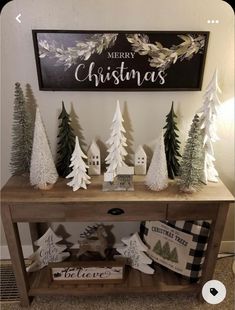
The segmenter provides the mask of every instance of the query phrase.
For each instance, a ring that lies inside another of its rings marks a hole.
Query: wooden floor
[[[195,294],[200,291],[200,285],[197,283],[190,283],[171,271],[162,270],[159,266],[154,275],[146,275],[135,269],[128,268],[126,277],[123,283],[115,284],[69,284],[63,285],[48,281],[48,271],[46,268],[38,272],[32,274],[30,279],[31,285],[29,293],[30,296],[45,295],[100,295],[106,294],[141,293],[171,292],[194,292]]]

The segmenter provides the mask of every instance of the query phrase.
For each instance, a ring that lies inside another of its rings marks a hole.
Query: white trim
[[[10,255],[9,253],[8,246],[6,245],[2,246],[0,246],[0,259],[3,260],[10,259]],[[23,245],[22,247],[24,258],[28,258],[33,252],[33,249],[31,245]]]
[[[234,253],[235,255],[235,241],[222,241],[220,247],[219,253]]]

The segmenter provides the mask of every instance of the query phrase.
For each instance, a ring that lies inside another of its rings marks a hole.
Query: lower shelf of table
[[[175,292],[191,292],[196,294],[200,292],[200,285],[197,283],[189,283],[189,281],[183,279],[173,272],[164,270],[159,267],[156,271],[154,275],[147,275],[140,272],[140,271],[128,268],[127,275],[123,283],[113,284],[69,284],[63,285],[48,281],[48,273],[46,269],[40,271],[32,274],[30,277],[30,284],[29,296],[48,295],[71,295],[75,296],[84,295],[95,295],[116,294],[139,293]]]

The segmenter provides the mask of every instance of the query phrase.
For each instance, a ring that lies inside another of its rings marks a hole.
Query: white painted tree
[[[122,238],[121,240],[125,245],[124,247],[116,248],[117,252],[121,254],[123,258],[124,257],[127,258],[127,264],[131,266],[132,268],[137,269],[144,273],[148,274],[152,274],[154,273],[154,269],[147,265],[152,263],[152,259],[151,259],[143,252],[147,252],[148,248],[142,241],[140,238],[138,233],[137,232],[130,237]]]
[[[160,191],[168,187],[168,176],[167,165],[164,141],[163,134],[163,132],[159,138],[158,138],[151,162],[146,176],[145,182],[148,187],[152,190],[156,191]]]
[[[29,258],[33,262],[25,269],[29,272],[33,272],[39,270],[48,265],[49,262],[60,262],[64,260],[71,255],[70,254],[69,252],[65,252],[63,251],[67,249],[67,245],[60,245],[56,244],[61,241],[62,239],[63,238],[57,236],[50,227],[48,229],[44,235],[39,239],[34,242],[35,245],[39,247]]]
[[[40,189],[46,190],[51,188],[58,178],[58,174],[54,163],[49,144],[44,126],[42,120],[40,113],[39,108],[37,108],[36,113],[34,133],[31,162],[30,169],[30,184]]]
[[[124,134],[126,132],[124,128],[122,123],[124,122],[120,109],[119,101],[117,101],[116,111],[112,122],[111,130],[111,134],[110,138],[106,142],[108,146],[108,153],[109,153],[105,160],[107,165],[108,165],[106,174],[112,175],[113,179],[117,174],[117,167],[121,167],[126,165],[124,161],[125,157],[127,154],[125,147],[127,146],[126,141],[127,140]]]
[[[76,135],[75,143],[75,147],[71,158],[71,162],[70,167],[72,167],[72,170],[70,174],[65,177],[68,178],[72,178],[72,180],[66,185],[73,187],[73,191],[75,191],[81,188],[87,189],[87,184],[90,184],[90,176],[86,173],[87,171],[88,165],[84,162],[83,158],[87,160],[87,156],[82,152],[79,142],[78,138]]]
[[[218,112],[218,108],[220,104],[220,101],[217,94],[218,92],[221,93],[221,91],[218,85],[217,76],[217,70],[216,70],[211,80],[206,89],[206,91],[203,97],[203,104],[201,108],[197,112],[200,116],[200,126],[202,130],[203,134],[204,163],[203,182],[207,183],[208,181],[213,182],[218,182],[218,173],[214,165],[215,160],[213,146],[213,142],[219,140],[216,132],[216,128],[215,124]]]

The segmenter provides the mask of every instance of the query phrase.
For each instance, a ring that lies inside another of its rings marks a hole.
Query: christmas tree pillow
[[[173,221],[169,222],[159,221],[146,221],[143,225],[143,239],[149,248],[147,254],[156,262],[161,265],[194,281],[199,279],[201,275],[202,264],[204,262],[210,228],[210,223],[203,221]]]

